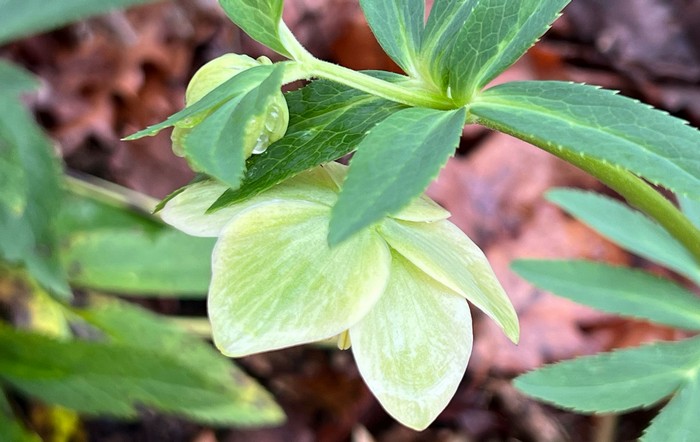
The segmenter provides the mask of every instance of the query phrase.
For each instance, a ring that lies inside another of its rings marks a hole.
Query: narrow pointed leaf
[[[134,305],[106,298],[90,297],[89,307],[73,310],[77,315],[102,332],[109,341],[150,351],[157,355],[167,356],[188,369],[198,376],[209,379],[229,398],[215,407],[198,410],[194,405],[187,413],[207,415],[207,419],[242,426],[246,426],[278,423],[283,420],[282,412],[272,399],[271,395],[230,361],[212,348],[210,344],[194,337],[170,321]]]
[[[382,120],[405,106],[372,96],[345,86],[326,81],[314,81],[306,87],[286,95],[290,116],[289,126],[285,137],[270,145],[264,153],[252,156],[247,163],[247,171],[240,189],[227,191],[210,209],[216,210],[254,196],[299,173],[317,166],[337,159],[353,151],[369,130]],[[376,75],[388,80],[405,77],[390,76],[385,73]]]
[[[581,412],[618,412],[653,404],[677,390],[691,377],[695,377],[700,365],[700,337],[678,342],[664,342],[576,359],[544,367],[516,378],[515,383],[516,388],[533,397],[559,406]]]
[[[621,267],[614,267],[603,264],[583,261],[516,261],[512,266],[514,271],[532,283],[541,288],[580,303],[611,313],[643,319],[673,327],[695,330],[700,330],[700,298],[672,281],[660,278],[645,272]]]
[[[391,260],[387,244],[374,232],[366,231],[332,250],[326,243],[330,207],[308,202],[290,201],[256,205],[234,218],[222,232],[212,257],[213,275],[209,293],[209,312],[215,344],[227,355],[239,356],[327,339],[344,331],[362,319],[378,300],[386,285]]]
[[[103,0],[97,2],[93,0],[63,0],[56,2],[46,2],[42,0],[25,0],[19,1],[9,0],[2,3],[3,12],[0,16],[0,45],[14,39],[61,26],[77,20],[86,18],[90,16],[105,13],[113,10],[156,1],[154,0]]]
[[[700,283],[700,268],[687,250],[665,230],[658,224],[641,213],[627,206],[623,203],[595,193],[565,189],[559,189],[548,192],[547,199],[556,204],[569,213],[611,240],[634,253],[650,260],[666,266]]]
[[[387,215],[398,212],[423,193],[429,184],[438,174],[459,143],[465,116],[465,109],[446,111],[421,108],[409,108],[395,113],[374,127],[358,146],[357,151],[351,162],[350,168],[337,203],[334,207],[330,225],[329,244],[337,244],[364,228],[380,220]]]
[[[279,27],[282,20],[282,13],[284,4],[284,0],[219,0],[220,4],[230,19],[247,34],[254,39],[281,54],[289,57],[289,54],[280,38]]]
[[[418,71],[415,66],[417,61],[416,57],[420,48],[423,28],[425,9],[424,0],[361,0],[360,3],[369,24],[378,41],[387,54],[407,73],[414,74]]]
[[[162,122],[148,127],[125,138],[125,141],[133,140],[149,136],[154,136],[164,129],[172,126],[181,121],[207,113],[218,108],[228,101],[246,93],[257,87],[272,74],[272,72],[280,66],[266,65],[261,65],[246,70],[236,75],[220,85],[190,106],[172,115]]]
[[[0,179],[3,195],[0,199],[0,257],[7,261],[25,266],[42,285],[60,297],[69,297],[70,293],[65,275],[56,255],[56,239],[53,220],[61,204],[62,193],[59,180],[60,166],[50,140],[44,135],[20,100],[19,95],[35,84],[33,77],[3,62],[0,66],[0,75],[5,82],[0,93],[0,105],[4,111],[0,123]]]
[[[391,275],[385,292],[367,316],[349,330],[354,356],[363,379],[388,413],[405,425],[419,431],[425,429],[447,405],[454,394],[465,372],[472,348],[472,328],[468,304],[463,298],[437,282],[400,255],[393,253]]]
[[[0,440],[11,442],[42,442],[38,435],[29,432],[16,418],[4,392],[0,388]]]
[[[472,104],[471,111],[479,123],[520,138],[555,154],[560,150],[612,163],[677,193],[700,200],[700,152],[696,147],[700,142],[700,132],[678,119],[633,100],[596,87],[563,82],[539,81],[507,83],[487,90]]]
[[[688,379],[687,383],[677,392],[671,400],[658,414],[651,423],[640,440],[644,442],[654,442],[658,441],[671,442],[691,442],[697,439],[700,429],[700,422],[693,411],[700,409],[700,383],[697,374],[692,378]]]
[[[519,337],[519,328],[517,316],[511,303],[493,272],[484,254],[468,237],[449,221],[438,221],[431,223],[415,223],[386,219],[380,227],[380,234],[389,244],[395,250],[433,278],[466,298],[495,321],[513,342],[517,342]]]
[[[447,85],[450,89],[452,97],[459,103],[465,102],[524,54],[547,30],[569,0],[522,0],[518,1],[480,0],[475,5],[466,22],[454,38],[449,53],[441,61],[439,72],[442,78],[447,78]]]
[[[60,405],[90,415],[104,414],[125,418],[135,418],[142,407],[152,407],[164,412],[185,416],[200,422],[219,425],[231,423],[231,391],[200,370],[195,371],[187,364],[179,361],[177,357],[131,345],[109,342],[59,341],[39,334],[13,330],[6,326],[0,326],[0,380],[21,392],[50,404]]]

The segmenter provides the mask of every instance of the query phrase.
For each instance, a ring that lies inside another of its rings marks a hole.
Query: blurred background
[[[418,434],[401,426],[384,413],[360,378],[350,353],[312,345],[239,359],[239,366],[268,389],[289,416],[284,426],[254,430],[209,427],[144,409],[136,422],[90,417],[75,424],[60,440],[121,441],[358,441],[607,441],[611,424],[617,427],[617,440],[635,440],[655,413],[654,409],[623,416],[586,417],[567,413],[527,400],[510,386],[511,377],[547,362],[677,336],[674,330],[599,313],[535,289],[507,269],[514,258],[583,258],[642,267],[673,278],[669,273],[627,253],[543,200],[543,192],[558,185],[605,191],[596,181],[561,161],[521,141],[474,126],[466,126],[458,151],[429,190],[429,195],[453,213],[452,220],[483,248],[519,312],[523,332],[519,347],[510,343],[495,325],[475,310],[475,349],[467,373],[455,398],[427,431]],[[227,19],[215,0],[175,0],[157,2],[110,13],[0,46],[0,58],[15,62],[41,78],[40,90],[24,99],[39,123],[54,140],[68,172],[89,174],[160,199],[195,177],[183,160],[172,154],[168,133],[127,143],[119,139],[182,109],[186,85],[195,71],[206,62],[229,51],[280,59],[244,35]],[[661,108],[700,127],[700,0],[573,0],[548,34],[496,82],[537,79],[554,79],[601,85]],[[291,30],[314,55],[356,69],[398,70],[374,40],[356,0],[286,0],[284,17]],[[161,314],[205,317],[205,301],[154,297],[136,302]],[[49,427],[44,434],[57,434]]]

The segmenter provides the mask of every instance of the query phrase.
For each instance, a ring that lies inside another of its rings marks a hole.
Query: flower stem
[[[320,60],[314,59],[313,63],[309,70],[317,77],[334,81],[388,100],[405,104],[411,106],[431,108],[444,110],[455,109],[459,106],[446,97],[427,89],[413,85],[409,88],[407,84],[391,83],[351,69]]]
[[[648,215],[660,224],[694,256],[696,262],[700,263],[700,232],[686,216],[671,202],[645,181],[628,171],[610,164],[587,157],[582,157],[574,153],[538,146],[589,173],[625,198],[630,204]]]

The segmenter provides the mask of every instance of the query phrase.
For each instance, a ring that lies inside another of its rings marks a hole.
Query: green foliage
[[[700,283],[700,267],[688,250],[657,223],[642,214],[615,200],[595,193],[565,189],[557,189],[548,193],[547,199],[556,204],[612,241],[617,243],[636,254],[670,268]]]
[[[356,90],[327,81],[314,81],[306,87],[286,95],[290,116],[289,126],[285,137],[270,146],[263,154],[252,156],[247,163],[247,171],[240,189],[227,191],[212,207],[212,211],[254,196],[299,173],[352,152],[370,129],[386,118],[404,107]],[[396,77],[384,74],[383,78],[391,79]]]
[[[201,422],[221,424],[252,425],[278,422],[282,417],[279,410],[262,390],[242,375],[222,366],[225,362],[203,343],[189,336],[177,327],[133,307],[106,304],[81,313],[108,338],[100,341],[59,340],[35,333],[15,330],[0,324],[0,381],[26,394],[49,403],[61,405],[88,414],[107,414],[131,419],[137,415],[137,406],[146,406],[185,416]]]
[[[423,192],[452,154],[459,142],[465,115],[464,109],[445,111],[416,108],[410,108],[396,112],[373,128],[357,147],[357,152],[352,160],[350,170],[330,220],[329,243],[334,245],[386,216],[397,212],[409,204],[416,195]],[[385,176],[391,176],[393,180],[387,180]]]
[[[641,271],[620,267],[614,267],[603,264],[583,261],[516,261],[512,267],[519,275],[541,288],[580,303],[608,312],[643,319],[673,327],[695,330],[700,330],[700,299],[694,294],[676,283]]]
[[[2,13],[0,17],[0,44],[35,33],[52,29],[89,16],[105,13],[112,10],[155,1],[155,0],[65,0],[47,2],[43,0],[7,0],[2,3]]]
[[[0,92],[0,102],[3,112],[0,122],[0,182],[3,186],[3,195],[0,199],[0,257],[7,261],[26,265],[39,281],[57,295],[65,298],[70,295],[65,276],[55,253],[56,237],[51,221],[60,204],[62,194],[59,184],[60,168],[51,143],[40,130],[20,101],[20,94],[36,87],[36,83],[30,75],[0,60],[0,79],[4,80],[3,88]]]
[[[636,348],[620,350],[608,353],[575,359],[540,369],[523,375],[516,379],[515,386],[533,397],[578,411],[589,412],[610,412],[625,411],[644,406],[648,406],[675,392],[680,391],[689,385],[694,390],[700,368],[700,338],[695,337],[684,341],[657,343]]]
[[[290,55],[280,37],[280,25],[282,22],[282,13],[284,4],[284,0],[219,0],[220,4],[231,20],[250,36],[254,39],[281,54],[286,56]]]
[[[559,151],[569,151],[574,154],[588,156],[618,165],[670,190],[698,199],[700,195],[700,155],[695,147],[700,139],[700,132],[682,121],[631,99],[591,86],[560,82],[529,82],[508,83],[491,88],[478,97],[470,108],[477,122],[520,138],[555,154]]]
[[[3,391],[0,389],[0,440],[11,442],[41,442],[40,438],[35,434],[32,434],[19,423],[14,417],[12,409]]]
[[[374,34],[384,50],[405,72],[415,75],[418,71],[417,66],[417,57],[421,46],[425,9],[424,0],[359,0],[367,20]]]

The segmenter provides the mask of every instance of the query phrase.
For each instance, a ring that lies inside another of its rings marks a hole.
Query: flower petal
[[[428,276],[395,251],[392,255],[391,275],[384,294],[366,317],[349,330],[354,355],[362,377],[387,412],[403,424],[417,430],[425,429],[446,406],[454,394],[465,372],[472,348],[472,329],[468,303],[460,296]]]
[[[165,222],[190,235],[208,237],[217,237],[226,224],[235,216],[241,212],[255,205],[273,200],[297,200],[312,201],[331,206],[335,203],[337,197],[335,184],[326,171],[321,168],[317,168],[304,172],[281,183],[269,190],[256,196],[236,204],[208,213],[209,208],[229,187],[212,180],[201,181],[192,184],[169,201],[160,213]]]
[[[415,223],[386,219],[379,229],[380,233],[390,246],[436,280],[464,296],[498,323],[505,333],[513,342],[517,342],[519,337],[519,326],[517,316],[509,299],[502,288],[482,251],[458,228],[447,220],[430,223]]]
[[[212,261],[213,274],[209,294],[208,306],[215,344],[228,356],[241,356],[321,340],[339,334],[363,318],[380,297],[388,280],[391,257],[387,245],[374,230],[365,230],[339,246],[329,249],[326,241],[330,211],[329,207],[315,203],[295,201],[262,203],[242,212],[225,227],[214,250]]]
[[[415,199],[411,204],[390,217],[406,221],[421,222],[431,222],[443,220],[449,218],[451,214],[428,197],[423,195]]]

